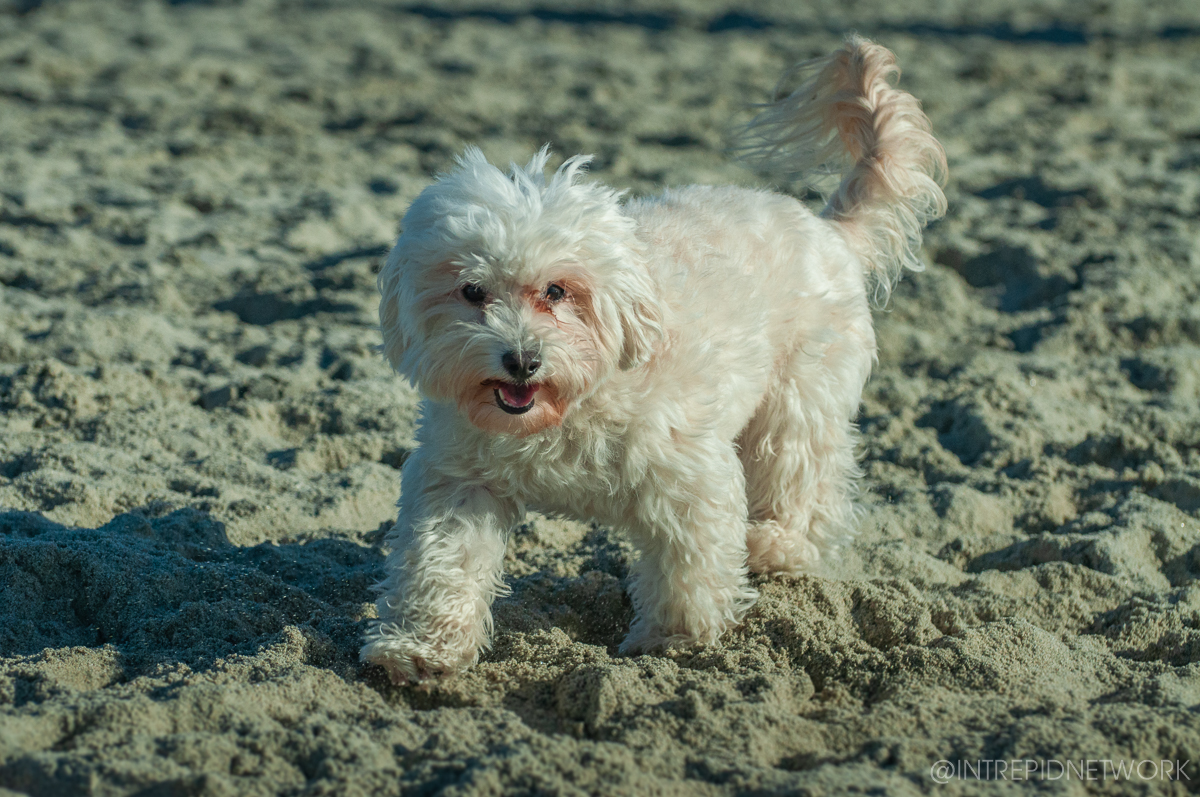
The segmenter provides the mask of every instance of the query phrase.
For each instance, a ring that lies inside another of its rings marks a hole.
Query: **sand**
[[[0,3],[0,795],[705,794],[1008,793],[1014,775],[1055,793],[1186,793],[1200,783],[1200,23],[1194,3],[881,3],[598,3],[48,2]],[[507,559],[512,595],[496,605],[496,646],[473,671],[427,688],[395,687],[356,657],[413,433],[416,398],[379,357],[374,277],[408,201],[468,143],[504,164],[550,141],[558,153],[595,152],[597,177],[641,195],[665,183],[773,184],[725,157],[726,132],[792,62],[830,49],[852,28],[894,48],[950,156],[950,215],[927,234],[927,270],[908,276],[877,318],[881,358],[862,405],[865,513],[860,535],[844,556],[803,577],[757,579],[763,597],[743,625],[709,648],[627,659],[615,652],[632,614],[623,590],[631,549],[616,532],[593,524],[535,516],[513,534]],[[1094,781],[1021,765],[958,775],[981,760],[1156,762],[1122,778],[1091,764]],[[950,783],[935,781],[937,760],[952,762]],[[1159,761],[1192,761],[1177,780]]]

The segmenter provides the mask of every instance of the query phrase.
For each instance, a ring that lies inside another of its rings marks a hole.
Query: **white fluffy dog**
[[[877,350],[867,293],[885,296],[904,267],[917,269],[921,226],[944,212],[945,156],[916,100],[890,84],[899,71],[889,50],[855,36],[834,54],[799,65],[803,83],[747,126],[740,148],[759,164],[788,174],[845,173],[819,217],[793,198],[758,190],[690,186],[622,204],[620,193],[582,179],[588,157],[571,157],[547,180],[547,149],[505,175],[473,148],[415,200],[403,219],[403,231],[380,276],[382,326],[387,357],[423,394],[418,448],[404,464],[400,518],[389,536],[386,575],[361,658],[385,667],[395,681],[424,679],[470,667],[491,638],[491,602],[506,591],[501,569],[508,534],[527,506],[607,523],[630,534],[640,551],[628,587],[637,616],[620,650],[629,653],[717,640],[757,599],[747,573],[797,572],[852,527],[856,431],[853,420]]]

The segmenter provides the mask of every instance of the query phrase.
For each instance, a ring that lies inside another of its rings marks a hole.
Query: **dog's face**
[[[558,425],[571,408],[617,369],[643,365],[661,334],[661,315],[654,288],[641,264],[640,246],[613,190],[577,181],[587,159],[571,158],[547,182],[542,173],[549,153],[544,149],[523,170],[515,166],[507,176],[489,164],[478,150],[470,148],[453,171],[422,192],[404,217],[403,233],[380,275],[381,317],[386,353],[394,367],[434,401],[454,401],[472,424],[488,432],[527,435]]]

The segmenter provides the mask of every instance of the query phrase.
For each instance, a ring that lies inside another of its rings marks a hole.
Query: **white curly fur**
[[[874,273],[878,296],[884,301],[905,267],[918,272],[923,268],[919,256],[923,226],[946,213],[946,201],[941,188],[948,174],[944,150],[931,133],[931,125],[915,97],[890,85],[901,74],[892,52],[859,36],[850,36],[845,46],[832,54],[795,65],[780,84],[804,77],[802,84],[784,98],[770,105],[742,130],[739,150],[747,162],[763,170],[809,180],[820,187],[822,176],[841,175],[840,183],[830,197],[821,216],[842,222],[849,243]]]
[[[403,233],[380,275],[382,325],[388,359],[423,392],[418,450],[404,464],[400,518],[389,536],[386,575],[361,658],[384,666],[396,681],[426,678],[469,667],[490,642],[492,601],[504,592],[502,564],[507,535],[528,506],[610,524],[630,534],[640,551],[628,586],[637,616],[620,650],[629,653],[713,640],[738,621],[757,598],[747,572],[798,572],[852,529],[856,431],[853,420],[876,353],[867,282],[889,288],[903,266],[917,267],[920,224],[942,213],[945,160],[915,99],[888,84],[895,62],[886,49],[853,36],[839,52],[804,66],[815,75],[747,128],[746,151],[761,165],[795,174],[835,159],[840,146],[854,162],[821,217],[787,196],[740,188],[691,186],[623,204],[614,190],[582,180],[587,158],[571,158],[546,180],[547,149],[505,175],[473,148],[416,199],[403,220]]]

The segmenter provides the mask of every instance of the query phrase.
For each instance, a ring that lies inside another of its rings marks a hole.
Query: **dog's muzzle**
[[[497,382],[492,385],[496,402],[500,409],[509,414],[516,415],[524,414],[534,407],[535,401],[534,396],[538,389],[539,385],[525,384],[518,385],[506,382]]]

